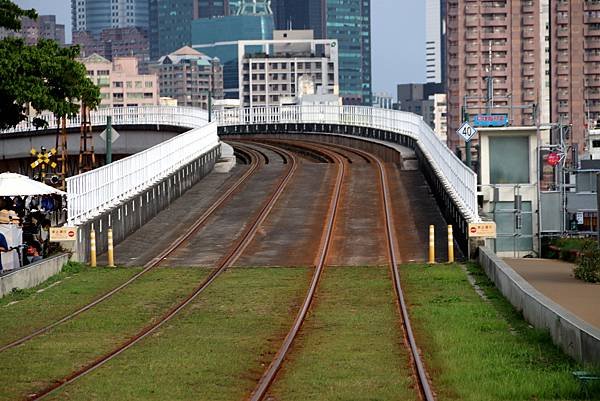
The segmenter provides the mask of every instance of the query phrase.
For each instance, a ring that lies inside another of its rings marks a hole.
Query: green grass
[[[40,285],[34,288],[14,291],[0,300],[0,345],[7,344],[53,322],[84,305],[125,281],[140,270],[136,269],[112,268],[91,268],[78,264],[69,262],[59,274],[53,276]]]
[[[423,350],[427,365],[439,400],[485,401],[490,400],[572,400],[585,398],[578,384],[572,377],[571,372],[582,368],[554,346],[548,334],[531,328],[500,294],[478,266],[469,266],[470,271],[490,301],[485,301],[477,295],[467,280],[465,272],[456,266],[438,265],[431,267],[412,265],[402,267],[401,272],[404,288],[406,292],[413,324],[419,345]]]
[[[227,401],[244,399],[252,389],[284,337],[305,293],[311,270],[302,268],[246,268],[227,271],[219,278],[181,315],[169,323],[158,332],[89,375],[70,385],[51,399],[60,400],[194,400]]]
[[[0,374],[3,383],[0,387],[0,400],[10,400],[19,399],[46,386],[54,380],[59,379],[114,348],[168,309],[192,290],[208,273],[207,269],[176,268],[178,269],[156,269],[143,276],[108,300],[57,328],[20,346],[4,352],[0,355]],[[59,285],[47,290],[49,296],[56,291],[68,298],[69,292],[65,292]],[[18,318],[21,322],[28,319],[27,315],[22,315]],[[95,270],[88,279],[97,278]],[[85,285],[93,286],[92,282]],[[51,308],[45,307],[46,312]]]
[[[403,336],[388,268],[378,267],[343,267],[325,269],[312,312],[302,329],[299,340],[293,347],[291,358],[287,361],[274,384],[271,394],[276,400],[294,401],[307,400],[414,400],[419,398],[413,387],[411,372],[403,342]]]

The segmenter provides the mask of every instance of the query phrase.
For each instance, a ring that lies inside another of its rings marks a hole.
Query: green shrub
[[[577,265],[574,270],[574,274],[576,278],[583,280],[587,282],[596,283],[600,283],[600,249],[594,244],[583,250],[582,254],[578,257]]]
[[[64,266],[63,265],[62,272],[70,274],[75,274],[81,272],[85,267],[86,266],[82,263],[72,261],[68,261]]]

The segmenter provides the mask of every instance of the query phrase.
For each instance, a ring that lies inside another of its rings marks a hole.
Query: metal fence
[[[465,166],[462,162],[418,115],[399,111],[359,106],[341,106],[308,105],[304,106],[283,106],[261,107],[222,110],[215,112],[215,119],[220,126],[225,126],[255,124],[284,124],[289,123],[334,124],[374,128],[402,134],[415,139],[419,147],[444,185],[449,194],[463,210],[464,216],[468,221],[474,222],[479,221],[477,198],[477,178],[475,173]]]
[[[219,144],[216,124],[205,125],[202,127],[191,130],[146,150],[123,159],[93,170],[67,179],[67,191],[68,225],[76,225],[104,211],[141,191],[174,172],[178,169],[209,151]],[[178,125],[185,126],[185,122]]]
[[[102,126],[106,124],[107,117],[112,116],[112,125],[168,125],[193,129],[201,127],[207,124],[208,120],[208,113],[202,109],[189,107],[155,106],[146,106],[142,107],[124,107],[104,108],[93,111],[89,114],[92,126]],[[25,120],[13,128],[6,130],[0,131],[0,135],[22,132],[29,132],[33,133],[37,130],[32,124],[30,120]],[[57,129],[60,123],[52,114],[45,114],[36,116],[46,121],[49,129]],[[67,129],[81,126],[81,116],[77,115],[67,119]]]

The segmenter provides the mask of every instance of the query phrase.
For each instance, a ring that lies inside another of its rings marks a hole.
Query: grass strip
[[[139,269],[109,268],[91,268],[69,262],[60,273],[53,276],[40,285],[30,289],[15,290],[10,294],[0,300],[0,344],[5,345],[55,321],[87,304],[97,297],[122,283],[139,271]]]
[[[158,332],[94,372],[69,386],[52,398],[56,400],[170,400],[194,400],[227,401],[243,399],[251,391],[285,335],[295,314],[306,289],[311,270],[302,268],[246,268],[228,270],[206,290],[188,309]]]
[[[321,400],[417,400],[418,396],[413,387],[412,374],[404,346],[398,311],[388,268],[378,267],[330,267],[325,270],[312,311],[302,330],[301,335],[294,347],[291,357],[284,365],[270,393],[273,399],[290,401]]]
[[[438,265],[431,267],[410,265],[402,267],[401,273],[417,341],[423,352],[439,400],[483,401],[512,400],[568,400],[585,399],[585,394],[570,373],[582,368],[551,343],[550,335],[529,326],[496,289],[477,265],[469,265],[469,271],[487,297],[487,301],[478,296],[468,281],[465,271],[455,265]]]
[[[46,386],[54,380],[61,378],[112,349],[155,319],[191,291],[208,273],[208,269],[190,268],[166,268],[153,270],[112,297],[85,313],[45,334],[11,350],[5,351],[0,359],[0,374],[3,384],[0,388],[0,400],[10,400],[19,399]],[[25,320],[28,316],[21,316],[19,320]],[[59,290],[58,286],[47,291]]]

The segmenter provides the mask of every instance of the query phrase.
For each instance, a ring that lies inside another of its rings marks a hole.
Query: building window
[[[529,183],[529,169],[529,140],[527,136],[505,137],[496,137],[494,136],[489,138],[489,150],[490,160],[489,164],[490,174],[490,184],[520,184]]]

